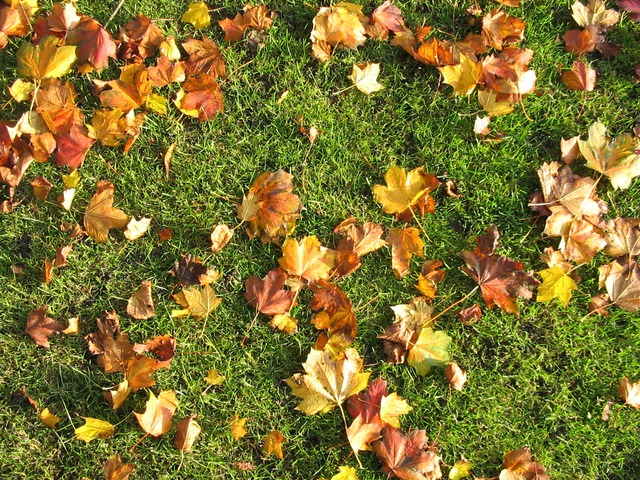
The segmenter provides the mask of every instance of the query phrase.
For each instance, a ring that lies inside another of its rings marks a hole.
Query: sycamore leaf
[[[57,148],[54,158],[55,163],[60,166],[68,166],[74,170],[83,164],[88,151],[95,141],[88,133],[88,129],[83,125],[72,125],[69,131],[59,133],[55,135],[55,140]]]
[[[517,480],[521,479],[530,480],[550,480],[551,477],[545,473],[546,469],[538,463],[532,461],[530,450],[527,448],[523,448],[507,452],[504,457],[503,462],[503,469],[500,474],[499,480]]]
[[[125,228],[128,218],[126,214],[121,210],[113,207],[114,193],[115,187],[108,182],[100,182],[97,186],[98,191],[90,200],[85,211],[84,220],[84,227],[88,234],[97,242],[106,242],[108,238],[108,233],[111,228]]]
[[[340,340],[336,346],[339,352],[352,344],[356,336],[357,326],[356,318],[351,302],[346,295],[343,290],[325,280],[321,280],[317,283],[310,286],[314,295],[309,305],[309,309],[316,310],[322,309],[322,311],[314,315],[312,322],[317,329],[326,329],[328,337],[334,341]]]
[[[625,403],[633,407],[633,408],[640,409],[640,380],[634,383],[632,383],[626,376],[619,381],[618,391]]]
[[[14,81],[14,82],[8,89],[10,94],[15,101],[20,102],[31,100],[35,87],[34,82],[27,82],[19,78]]]
[[[363,361],[355,349],[349,348],[344,351],[344,355],[337,357],[326,351],[311,349],[306,361],[303,365],[306,375],[297,374],[285,380],[295,396],[302,398],[302,402],[295,408],[309,415],[317,413],[325,413],[340,405],[349,397],[366,388],[370,373],[363,372]]]
[[[217,308],[221,304],[221,299],[217,297],[210,285],[206,285],[200,289],[196,287],[181,290],[183,291],[174,297],[187,311],[178,315],[172,312],[172,316],[178,316],[190,315],[197,320],[207,319],[211,312]]]
[[[487,45],[501,51],[505,45],[520,42],[524,37],[523,33],[526,23],[519,19],[511,16],[502,11],[494,9],[483,18],[482,27],[482,34]]]
[[[410,304],[404,304],[391,307],[395,315],[395,321],[385,329],[384,333],[377,336],[383,340],[385,353],[387,354],[387,362],[396,364],[403,363],[411,346],[411,341],[414,336],[419,334],[420,330],[424,327],[432,327],[434,323],[431,318],[433,313],[433,307],[428,304],[423,298],[414,298]]]
[[[61,421],[61,418],[51,413],[48,408],[44,408],[39,414],[39,418],[41,419],[44,424],[50,428],[55,429],[57,424]]]
[[[416,286],[420,293],[429,299],[433,299],[436,297],[437,287],[440,282],[444,279],[445,271],[440,269],[443,265],[442,261],[438,260],[428,260],[422,265],[421,272],[418,277],[418,283]]]
[[[170,390],[168,391],[161,391],[157,398],[152,391],[149,391],[149,398],[146,404],[145,412],[142,414],[134,412],[142,429],[148,434],[157,437],[166,433],[170,430],[172,423],[172,417],[179,404],[174,391]]]
[[[186,75],[208,74],[213,78],[224,76],[226,71],[225,67],[225,63],[221,52],[214,42],[205,36],[200,40],[190,38],[182,45],[189,55],[186,65]]]
[[[606,136],[606,128],[599,120],[589,128],[589,137],[587,141],[578,140],[580,151],[587,162],[587,167],[603,174],[609,178],[614,189],[626,189],[630,187],[632,179],[640,174],[640,140],[630,134],[623,134],[612,140]]]
[[[246,418],[240,418],[236,412],[233,416],[229,422],[229,426],[232,436],[236,441],[242,438],[248,434],[247,430],[245,429],[245,425],[248,419]]]
[[[410,221],[414,214],[432,213],[435,209],[435,201],[428,195],[441,184],[434,175],[425,173],[422,167],[414,169],[407,174],[404,168],[392,166],[385,175],[387,186],[375,185],[372,189],[375,201],[381,204],[383,213],[396,214],[396,218],[405,221]]]
[[[427,450],[429,446],[425,430],[414,430],[404,437],[398,429],[388,426],[382,430],[382,438],[372,445],[376,455],[383,465],[381,471],[389,476],[393,475],[403,480],[435,480],[441,478],[439,458],[434,452]]]
[[[509,101],[502,98],[496,92],[487,90],[478,90],[478,99],[480,104],[487,114],[491,116],[498,116],[507,114],[513,112],[513,107]]]
[[[324,62],[330,58],[331,47],[354,49],[366,42],[365,28],[360,19],[362,6],[343,2],[331,7],[321,7],[313,20],[313,28],[311,33],[312,49],[312,56]]]
[[[201,1],[190,4],[187,11],[181,16],[181,21],[186,23],[190,23],[197,29],[202,29],[208,27],[211,23],[211,17],[208,11],[208,6],[203,2]]]
[[[141,285],[134,295],[128,300],[127,307],[127,313],[134,318],[140,320],[149,318],[155,315],[155,311],[152,297],[151,296],[151,281],[143,281]]]
[[[293,182],[293,176],[280,169],[276,172],[264,172],[254,181],[247,194],[243,199],[242,203],[237,205],[237,215],[240,220],[245,223],[247,234],[251,239],[258,235],[263,243],[274,242],[292,230],[302,208],[300,198],[292,192],[294,187]]]
[[[396,276],[403,277],[409,273],[410,261],[413,255],[423,257],[424,242],[420,237],[420,231],[414,227],[408,227],[403,229],[391,228],[385,240],[387,244],[392,247],[392,267]]]
[[[152,83],[148,78],[148,73],[144,65],[140,64],[132,64],[122,67],[119,79],[110,81],[94,80],[94,84],[102,91],[99,95],[102,106],[114,109],[119,109],[124,112],[141,107],[146,101],[151,92],[152,87]],[[111,88],[104,90],[107,87]]]
[[[36,95],[36,110],[41,116],[47,125],[52,134],[56,134],[68,132],[72,126],[81,126],[84,122],[84,116],[75,103],[76,94],[73,85],[69,82],[63,83],[57,79],[44,79]],[[66,186],[71,189],[74,186]]]
[[[611,28],[618,23],[620,17],[620,13],[613,9],[607,9],[604,0],[588,0],[586,5],[577,0],[572,4],[572,15],[577,24],[584,28],[594,25],[600,30],[605,31]]]
[[[460,63],[456,65],[448,65],[437,68],[442,73],[444,83],[452,86],[455,95],[470,95],[475,89],[482,72],[482,63],[475,62],[465,55],[460,54]]]
[[[274,430],[265,437],[264,442],[264,452],[267,457],[272,454],[278,458],[283,459],[284,457],[282,449],[282,443],[286,440],[278,430]]]
[[[290,275],[301,277],[310,282],[315,282],[321,279],[327,279],[332,266],[328,257],[326,248],[322,246],[319,240],[314,236],[309,236],[304,238],[299,242],[293,238],[287,238],[282,246],[282,250],[283,256],[277,260],[281,267]]]
[[[119,37],[121,41],[118,50],[118,58],[123,59],[138,58],[143,59],[152,56],[164,39],[162,32],[151,19],[139,13],[137,17],[120,28]]]
[[[384,86],[378,83],[377,79],[380,69],[380,64],[376,63],[371,63],[361,62],[363,63],[354,64],[352,71],[349,77],[357,89],[368,95],[384,88]]]
[[[108,422],[94,418],[86,417],[82,417],[85,421],[84,425],[75,429],[74,433],[77,440],[83,440],[88,443],[97,438],[106,438],[112,436],[114,433],[114,426]]]
[[[26,323],[25,332],[31,336],[38,345],[48,349],[50,345],[48,340],[51,335],[64,331],[64,326],[46,315],[47,309],[46,304],[40,308],[29,312]]]
[[[186,80],[185,67],[184,62],[180,62],[172,63],[168,57],[163,55],[158,58],[156,66],[147,68],[148,76],[149,79],[155,87],[162,87],[172,83],[181,83]]]
[[[359,480],[356,469],[354,467],[342,466],[338,466],[339,472],[338,474],[332,476],[330,480]]]
[[[104,463],[103,467],[106,480],[127,480],[134,469],[135,468],[134,464],[128,463],[122,463],[120,455],[116,454],[110,456],[107,462]]]
[[[456,390],[461,391],[467,379],[467,374],[456,362],[448,363],[445,369],[445,375],[449,382],[451,387]]]
[[[348,440],[352,450],[356,453],[360,451],[368,451],[372,450],[371,444],[380,438],[381,431],[384,425],[380,419],[379,415],[369,421],[366,421],[363,415],[358,415],[346,430]]]
[[[79,24],[66,36],[66,43],[69,45],[77,45],[76,54],[78,58],[78,63],[81,65],[87,62],[97,70],[107,67],[109,62],[109,58],[116,59],[116,45],[109,32],[97,22],[89,17],[83,16]]]
[[[640,308],[640,267],[636,261],[628,261],[624,258],[609,264],[599,267],[599,280],[600,288],[605,287],[611,303],[616,305],[630,312],[637,312]]]
[[[407,359],[408,364],[416,369],[417,373],[422,376],[426,375],[432,367],[444,367],[447,362],[451,360],[448,349],[452,339],[442,331],[435,331],[430,328],[422,328],[416,340],[412,340]]]
[[[174,446],[183,452],[187,452],[190,451],[196,439],[201,432],[201,428],[195,420],[198,416],[196,413],[179,421],[177,425],[177,429],[174,441]]]
[[[260,312],[266,315],[274,315],[283,314],[289,311],[296,294],[292,291],[284,290],[284,286],[288,276],[280,267],[269,272],[262,280],[255,276],[249,277],[245,282],[245,286],[246,290],[244,295],[248,302]]]
[[[182,256],[181,260],[175,262],[169,274],[177,278],[183,286],[188,287],[186,286],[198,285],[202,284],[201,279],[207,272],[207,267],[196,257],[190,254]]]
[[[18,60],[17,73],[21,78],[32,78],[36,80],[41,80],[45,78],[58,78],[68,73],[76,59],[76,46],[66,46],[58,47],[58,38],[54,36],[46,36],[38,45],[34,45],[30,42],[26,42],[21,45],[16,55]]]
[[[224,107],[224,102],[220,88],[215,78],[210,75],[203,73],[190,77],[184,82],[183,87],[178,93],[174,102],[181,112],[189,116],[197,118],[202,122],[210,120],[217,114],[223,111]]]
[[[333,232],[348,236],[339,241],[338,246],[334,253],[335,257],[335,265],[331,275],[346,276],[360,268],[361,264],[361,257],[378,249],[385,245],[385,241],[381,239],[383,232],[382,225],[370,222],[365,222],[362,226],[358,226],[358,221],[354,217],[350,217],[339,224]]]
[[[604,231],[604,237],[607,244],[603,252],[612,257],[627,256],[631,257],[640,255],[640,219],[617,218],[612,220],[607,221],[600,225]]]
[[[543,278],[543,283],[538,287],[537,302],[548,302],[556,297],[563,306],[567,306],[572,296],[572,292],[578,288],[572,277],[560,266],[555,265],[547,269],[543,270],[537,273]]]
[[[382,396],[380,404],[380,417],[381,421],[396,428],[400,428],[400,424],[399,419],[400,415],[407,414],[413,409],[408,403],[394,392],[387,396]]]

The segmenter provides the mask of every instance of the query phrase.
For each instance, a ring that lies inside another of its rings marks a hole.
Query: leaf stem
[[[470,292],[462,298],[457,301],[430,319],[431,321],[435,323],[435,320],[443,315],[450,310],[455,307],[469,298],[478,290],[479,286],[476,285],[471,292]]]
[[[147,437],[151,434],[147,432],[143,437],[142,437],[129,449],[129,453],[133,453],[133,452],[138,445]]]
[[[345,428],[345,433],[347,433],[348,427],[347,421],[346,418],[342,404],[339,404],[338,406],[342,416],[343,421]],[[356,450],[353,449],[353,446],[352,449],[353,453],[354,451],[355,457],[356,459],[360,468],[363,468],[363,466]]]
[[[356,87],[356,84],[355,84],[335,92],[330,95],[335,96],[345,92],[352,89]]]
[[[256,322],[260,312],[256,310],[256,313],[254,317],[249,325],[240,345],[243,346],[248,339],[248,336],[255,323]]]

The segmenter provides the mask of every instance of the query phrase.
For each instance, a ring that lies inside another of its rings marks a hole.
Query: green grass
[[[531,122],[519,108],[491,124],[509,135],[502,144],[478,143],[471,129],[479,108],[475,96],[454,99],[435,69],[418,64],[400,49],[372,40],[357,51],[340,51],[328,65],[310,59],[308,38],[315,10],[308,3],[279,1],[268,5],[279,14],[264,48],[253,56],[242,43],[228,45],[216,24],[203,32],[221,44],[231,77],[224,81],[225,113],[203,125],[171,108],[167,118],[151,114],[131,152],[94,145],[81,169],[82,182],[70,213],[55,205],[64,171],[49,163],[31,165],[16,192],[22,203],[0,221],[0,477],[4,478],[74,479],[101,478],[101,464],[114,452],[136,465],[132,479],[199,478],[314,479],[333,476],[342,464],[355,466],[338,411],[309,417],[293,410],[297,402],[282,380],[299,371],[316,336],[309,310],[299,306],[300,332],[290,336],[272,331],[261,316],[243,348],[240,344],[255,313],[242,297],[246,277],[268,273],[280,255],[280,247],[249,240],[241,229],[220,255],[211,254],[208,236],[218,222],[236,226],[235,205],[260,173],[282,168],[292,173],[305,208],[294,235],[317,235],[327,246],[336,246],[333,227],[348,216],[400,226],[374,203],[370,190],[392,164],[424,170],[455,181],[463,197],[454,200],[437,191],[437,212],[424,218],[427,257],[442,259],[448,271],[435,307],[442,310],[474,288],[471,280],[460,271],[461,253],[492,223],[501,231],[501,252],[536,270],[543,268],[538,255],[556,240],[541,238],[542,227],[527,206],[529,195],[539,187],[536,172],[542,163],[559,159],[559,138],[582,134],[599,118],[616,134],[630,131],[640,114],[632,68],[640,59],[638,25],[625,20],[608,35],[623,46],[621,55],[606,61],[592,54],[586,59],[599,73],[597,90],[591,93],[569,92],[560,81],[556,65],[569,66],[574,60],[555,39],[574,26],[568,1],[536,0],[510,11],[528,22],[523,46],[536,50],[532,66],[538,74],[538,92],[523,101]],[[380,375],[414,408],[401,422],[405,430],[421,428],[437,443],[446,472],[463,454],[473,463],[475,476],[498,476],[505,451],[527,446],[555,479],[632,479],[640,467],[640,412],[622,405],[616,390],[620,377],[640,378],[640,319],[619,309],[610,317],[586,316],[588,299],[597,292],[597,267],[607,261],[603,255],[578,271],[583,280],[569,307],[522,302],[520,316],[487,311],[478,325],[463,327],[452,312],[441,317],[439,326],[453,338],[453,357],[470,375],[464,391],[452,393],[440,369],[422,378],[406,365],[387,365],[378,335],[393,320],[390,306],[411,301],[420,262],[414,261],[410,277],[395,279],[390,268],[390,253],[385,249],[364,257],[363,268],[339,283],[358,310],[357,348],[374,377]],[[197,413],[204,432],[184,459],[172,445],[173,434],[145,441],[129,452],[143,434],[130,411],[142,412],[147,395],[143,390],[131,396],[120,410],[111,412],[101,393],[121,380],[118,375],[105,375],[89,355],[82,336],[95,330],[95,319],[114,309],[133,342],[168,333],[178,339],[178,352],[170,369],[156,373],[157,389],[175,389],[181,402],[176,419]],[[79,222],[98,179],[116,184],[116,205],[128,214],[153,218],[149,235],[130,243],[116,230],[105,245],[87,239],[76,242],[65,269],[57,269],[49,286],[42,282],[42,263],[70,240],[58,227],[62,221]],[[176,280],[167,273],[175,262],[189,252],[223,273],[215,287],[222,300],[203,333],[200,321],[171,318]],[[462,37],[469,28],[464,12],[468,2],[398,2],[409,25],[431,24]],[[178,20],[188,3],[156,4],[128,0],[108,28],[113,32],[139,12],[158,19],[163,32],[183,40],[194,32]],[[50,349],[39,348],[23,331],[28,312],[46,303],[53,318],[81,317],[81,336],[55,336]],[[353,62],[380,61],[383,91],[367,96],[354,90],[335,96],[331,94],[346,87]],[[144,279],[153,282],[157,316],[138,322],[126,316],[126,301]],[[626,191],[600,190],[613,216],[639,216],[640,181]],[[117,423],[115,436],[86,444],[73,439],[73,430],[82,424],[81,415]],[[54,432],[14,393],[23,387],[38,403],[64,419]],[[14,38],[0,56],[2,92],[15,79],[15,53],[21,40]],[[261,439],[275,428],[285,436],[285,459],[264,458]],[[28,183],[41,174],[56,184],[48,202],[36,202]],[[115,6],[79,0],[78,11],[105,22]],[[303,166],[308,140],[298,132],[297,115],[322,131]],[[97,103],[87,79],[72,77],[89,118]],[[234,413],[247,418],[248,437],[233,442],[226,424]],[[364,452],[360,479],[384,479],[374,455]],[[212,367],[227,377],[223,385],[205,390],[204,376]],[[162,154],[171,142],[177,142],[168,181],[163,175]],[[15,119],[25,108],[12,102],[0,112],[2,120]],[[233,16],[243,3],[223,2],[224,9],[214,15]],[[173,228],[174,238],[161,244],[156,233],[163,227]],[[614,400],[609,421],[600,418],[608,399]],[[254,472],[240,472],[235,462],[253,462]],[[13,275],[11,265],[24,264],[24,274]],[[115,67],[98,76],[115,78]],[[284,90],[290,93],[280,106],[277,102]],[[377,6],[368,1],[365,13]]]

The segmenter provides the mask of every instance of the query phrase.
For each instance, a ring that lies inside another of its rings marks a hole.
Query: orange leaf
[[[51,335],[64,331],[64,326],[46,315],[47,310],[47,306],[45,305],[40,308],[32,311],[28,315],[25,329],[25,333],[29,334],[39,346],[46,348],[51,347],[48,340]]]
[[[84,217],[84,224],[86,232],[97,242],[106,242],[108,238],[108,231],[112,228],[125,228],[128,218],[126,214],[121,210],[113,207],[114,193],[115,188],[111,183],[106,184],[91,199],[86,209]],[[97,188],[101,188],[99,183]]]
[[[299,242],[293,238],[286,239],[282,246],[283,255],[278,261],[281,267],[291,275],[301,277],[310,282],[314,282],[324,278],[328,278],[331,267],[328,261],[326,248],[321,246],[320,241],[314,236],[305,237]]]
[[[126,463],[122,463],[120,455],[116,454],[110,456],[107,462],[104,463],[103,467],[106,480],[127,480],[132,472],[134,468],[134,464]]]
[[[178,401],[174,391],[171,390],[167,391],[161,391],[157,398],[152,391],[149,391],[149,398],[146,404],[146,411],[142,414],[134,412],[142,429],[148,434],[157,437],[166,433],[170,430],[172,423],[172,418],[178,405]]]
[[[285,439],[278,430],[274,430],[265,437],[264,442],[264,447],[265,455],[268,456],[272,454],[281,459],[284,457],[282,449],[282,444],[285,440]]]
[[[174,446],[183,452],[187,452],[191,450],[194,442],[201,432],[201,428],[195,420],[199,416],[195,414],[191,416],[180,420],[177,425],[177,429],[174,441]]]
[[[223,111],[224,106],[224,102],[221,90],[219,85],[213,76],[201,72],[198,76],[191,77],[184,82],[183,89],[178,92],[175,102],[179,109],[187,115],[198,118],[202,122],[212,119],[217,114]]]
[[[385,240],[387,244],[392,247],[392,267],[396,276],[403,277],[409,273],[410,261],[413,255],[417,255],[423,257],[424,242],[420,237],[420,231],[416,228],[412,227],[408,227],[403,229],[394,228],[390,229],[388,234]]]

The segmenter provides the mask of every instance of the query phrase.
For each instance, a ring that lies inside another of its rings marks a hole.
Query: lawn
[[[536,89],[507,115],[492,118],[491,127],[506,134],[500,142],[482,142],[473,132],[475,117],[485,115],[475,95],[455,96],[436,68],[416,62],[402,48],[372,39],[356,50],[337,50],[329,62],[320,63],[310,57],[312,20],[321,4],[278,0],[267,5],[278,14],[261,48],[254,52],[245,41],[230,43],[215,21],[200,32],[180,20],[189,3],[125,1],[107,28],[114,35],[139,13],[154,19],[164,34],[181,41],[204,34],[220,45],[228,74],[221,82],[225,111],[204,123],[181,113],[170,100],[166,116],[149,112],[139,138],[128,152],[94,143],[79,171],[81,180],[69,212],[56,201],[69,170],[48,162],[31,164],[16,190],[14,211],[0,215],[0,478],[57,479],[103,478],[102,465],[115,452],[134,465],[133,479],[207,478],[298,479],[331,478],[342,464],[357,468],[359,479],[385,479],[375,453],[360,452],[361,467],[350,449],[339,410],[310,416],[295,410],[298,400],[283,380],[299,372],[317,336],[305,290],[293,312],[300,326],[294,335],[277,331],[244,299],[245,281],[251,275],[262,277],[278,265],[281,246],[248,238],[235,209],[260,173],[282,169],[291,175],[304,207],[291,237],[317,236],[326,247],[335,248],[340,237],[332,229],[349,216],[382,224],[385,230],[405,227],[376,204],[370,190],[394,164],[409,170],[420,167],[443,181],[454,180],[461,197],[446,196],[443,186],[434,192],[435,211],[410,223],[420,228],[426,259],[441,259],[447,272],[433,303],[436,314],[466,296],[476,285],[463,271],[462,251],[475,249],[475,239],[494,224],[501,234],[498,252],[522,263],[527,271],[548,268],[539,258],[546,246],[558,247],[558,239],[543,236],[544,222],[528,205],[530,195],[540,188],[537,172],[544,162],[560,161],[560,139],[586,134],[597,119],[614,135],[630,133],[640,118],[640,101],[633,70],[640,61],[640,26],[625,15],[607,35],[622,51],[610,59],[590,52],[583,59],[599,74],[594,92],[570,91],[560,79],[559,67],[569,68],[577,56],[564,51],[563,34],[575,26],[570,1],[526,0],[516,9],[480,1],[485,12],[498,7],[528,23],[519,46],[535,51],[530,67],[537,75]],[[408,275],[399,279],[392,271],[390,249],[385,247],[363,257],[361,269],[336,282],[352,302],[359,324],[354,346],[374,379],[380,375],[413,409],[401,418],[402,430],[424,429],[441,458],[444,476],[462,455],[471,461],[475,477],[498,477],[506,452],[527,446],[553,479],[632,479],[640,472],[640,411],[623,403],[616,388],[621,377],[640,380],[640,317],[615,306],[608,317],[588,313],[589,299],[599,293],[597,268],[610,261],[602,252],[576,270],[581,280],[568,306],[519,299],[520,315],[486,308],[479,292],[459,307],[480,303],[485,313],[477,324],[462,325],[454,308],[438,318],[438,328],[452,337],[451,356],[469,375],[463,391],[452,390],[440,367],[421,377],[409,364],[389,365],[379,335],[395,319],[390,306],[409,303],[419,292],[414,288],[423,260],[413,257]],[[120,383],[121,374],[104,374],[84,341],[105,311],[115,311],[133,343],[166,334],[176,339],[177,349],[170,368],[156,371],[153,391],[174,390],[180,402],[174,421],[197,413],[202,432],[191,451],[183,454],[173,446],[174,428],[165,436],[146,438],[132,412],[144,412],[148,389],[133,392],[119,410],[111,410],[102,393]],[[87,237],[72,240],[60,227],[63,222],[82,223],[84,211],[100,179],[115,185],[115,206],[131,216],[152,218],[148,233],[137,241],[126,240],[121,230],[111,230],[106,244]],[[180,286],[169,270],[187,253],[221,272],[213,287],[222,303],[205,321],[171,315]],[[479,31],[465,11],[473,1],[397,1],[407,26],[431,25],[441,38],[462,38],[470,31]],[[24,331],[28,313],[46,304],[53,319],[80,318],[80,334],[53,336],[50,349],[39,347]],[[12,101],[7,89],[16,79],[16,53],[24,38],[12,37],[0,56],[1,120],[15,121],[30,105]],[[640,216],[640,180],[635,179],[628,190],[615,190],[603,179],[597,193],[610,208],[606,218]],[[66,75],[78,92],[77,102],[89,120],[100,104],[89,79],[115,80],[123,62],[111,60],[108,68],[95,73]],[[352,65],[359,62],[380,62],[382,90],[368,95],[348,86]],[[144,321],[127,316],[127,301],[145,279],[151,282],[156,315]],[[115,435],[86,443],[73,437],[83,417],[99,418],[115,425]],[[78,0],[77,10],[105,24],[118,3]],[[56,268],[49,284],[43,281],[43,262],[72,241],[67,267]],[[218,223],[237,228],[229,244],[218,254],[211,251],[210,233]],[[285,437],[283,459],[265,455],[262,440],[275,429]],[[19,390],[63,419],[55,429],[47,428]],[[242,2],[208,3],[213,20],[236,16]],[[48,200],[36,201],[30,182],[43,174],[54,185]],[[234,414],[246,419],[247,436],[234,441],[228,426]],[[222,385],[210,386],[204,381],[210,368],[226,377]],[[311,148],[297,121],[320,132]],[[579,158],[572,167],[579,175],[597,177]],[[155,90],[172,101],[180,87],[176,84]],[[169,173],[163,168],[163,153],[175,142]],[[173,238],[161,242],[158,233],[169,227]],[[378,4],[366,2],[363,11],[369,15]],[[40,9],[51,12],[52,2],[43,2]],[[601,415],[611,400],[608,421]]]

